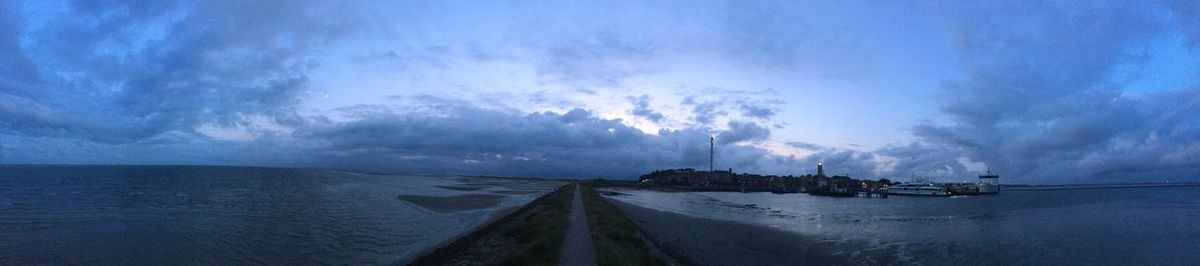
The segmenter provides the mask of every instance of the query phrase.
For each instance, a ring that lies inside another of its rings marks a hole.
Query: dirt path
[[[576,184],[569,216],[569,222],[559,258],[558,265],[567,265],[571,266],[582,265],[596,265],[596,259],[587,218],[580,193],[580,186]]]

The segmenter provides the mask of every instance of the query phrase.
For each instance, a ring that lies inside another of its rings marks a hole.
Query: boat
[[[998,194],[1000,189],[1000,185],[998,180],[999,176],[991,172],[989,168],[986,174],[979,176],[978,189],[978,194]]]
[[[901,185],[890,186],[887,193],[894,195],[930,196],[951,196],[952,194],[948,191],[946,187],[934,185],[935,184],[899,184]]]

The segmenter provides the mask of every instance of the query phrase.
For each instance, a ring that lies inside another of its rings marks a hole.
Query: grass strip
[[[575,184],[568,184],[509,215],[460,238],[413,261],[409,265],[556,265],[564,238]]]
[[[564,188],[559,190],[556,195],[552,195],[543,205],[541,209],[526,217],[524,221],[511,227],[503,228],[499,233],[516,241],[510,249],[501,253],[498,259],[499,265],[555,265],[558,261],[560,250],[565,237],[566,228],[569,222],[569,214],[575,186],[574,184],[569,184]]]
[[[589,224],[597,259],[597,264],[602,266],[611,265],[662,265],[667,263],[657,260],[640,231],[620,210],[603,199],[595,189],[589,185],[581,186],[584,206],[586,210]]]

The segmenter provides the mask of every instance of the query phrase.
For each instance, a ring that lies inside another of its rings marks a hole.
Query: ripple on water
[[[496,213],[526,202],[562,183],[515,180],[485,180],[476,182],[484,185],[467,185],[473,178],[443,178],[361,174],[331,171],[232,167],[122,166],[0,166],[0,264],[386,264],[403,263],[416,254],[484,222]],[[511,188],[510,185],[537,192],[529,195],[512,195],[493,193],[460,195],[474,190],[446,188],[481,187],[479,192]],[[395,196],[402,193],[439,196]]]

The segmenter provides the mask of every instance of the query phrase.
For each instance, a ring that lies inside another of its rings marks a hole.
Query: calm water
[[[418,253],[527,202],[562,184],[557,182],[474,178],[445,178],[362,174],[336,171],[221,167],[78,166],[0,166],[0,264],[324,264],[387,264],[406,261]],[[403,198],[423,199],[417,204]],[[458,201],[437,201],[442,198],[452,198]],[[471,199],[480,202],[456,202]]]
[[[995,196],[940,198],[893,196],[887,199],[835,198],[793,194],[700,192],[678,193],[626,190],[615,190],[623,194],[610,198],[650,208],[704,218],[736,221],[816,237],[818,244],[835,246],[843,254],[865,263],[975,264],[1200,264],[1200,188],[1155,188],[1039,191],[1007,191]]]

